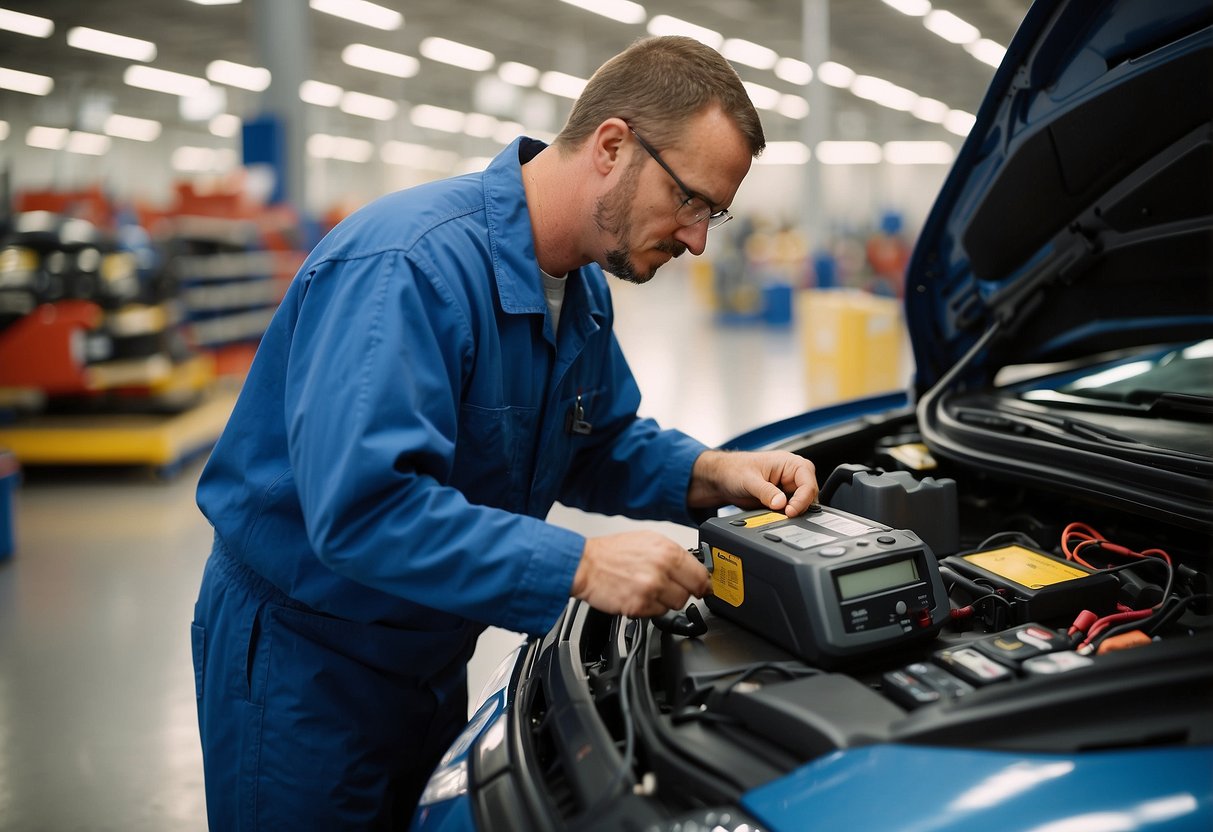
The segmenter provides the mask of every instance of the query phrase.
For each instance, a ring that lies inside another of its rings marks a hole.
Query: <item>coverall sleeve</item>
[[[538,633],[548,630],[565,606],[585,541],[581,535],[524,515],[473,504],[448,483],[455,456],[462,372],[475,349],[468,319],[448,287],[427,278],[402,252],[390,251],[362,258],[321,264],[311,272],[297,310],[298,321],[287,362],[285,408],[289,452],[311,545],[324,564],[350,579],[424,605],[511,630]]]

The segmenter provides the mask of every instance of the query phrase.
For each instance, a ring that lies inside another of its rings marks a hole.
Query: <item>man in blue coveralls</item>
[[[734,70],[718,53],[686,37],[641,39],[595,72],[551,147],[524,137],[507,146],[484,172],[415,187],[377,200],[341,223],[310,253],[266,332],[233,413],[201,477],[197,501],[216,531],[192,626],[208,811],[212,829],[394,829],[406,827],[428,774],[466,719],[466,662],[486,625],[540,635],[550,629],[572,595],[609,614],[656,616],[710,590],[707,571],[685,548],[657,532],[637,531],[590,538],[543,521],[554,501],[596,512],[693,523],[692,513],[730,504],[802,513],[818,495],[813,464],[790,453],[721,453],[636,415],[641,396],[612,331],[613,310],[602,269],[639,284],[685,250],[700,255],[765,141],[758,117]]]

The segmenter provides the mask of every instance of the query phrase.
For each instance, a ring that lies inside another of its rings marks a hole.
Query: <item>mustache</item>
[[[679,257],[687,251],[686,246],[676,241],[662,241],[655,245],[656,249],[664,253],[670,254],[674,258]]]

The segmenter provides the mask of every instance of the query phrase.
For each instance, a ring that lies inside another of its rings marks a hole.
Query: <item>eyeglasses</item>
[[[707,220],[709,230],[715,228],[732,219],[732,214],[726,209],[713,210],[708,201],[688,188],[661,157],[658,152],[629,125],[629,129],[640,145],[671,177],[687,198],[679,204],[675,215],[678,222],[686,228]]]

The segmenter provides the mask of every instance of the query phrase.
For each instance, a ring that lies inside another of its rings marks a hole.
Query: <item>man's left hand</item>
[[[694,463],[687,504],[691,508],[709,508],[732,504],[744,509],[764,506],[792,517],[802,513],[817,500],[818,493],[815,466],[806,458],[787,452],[749,452],[708,450],[701,454]]]

